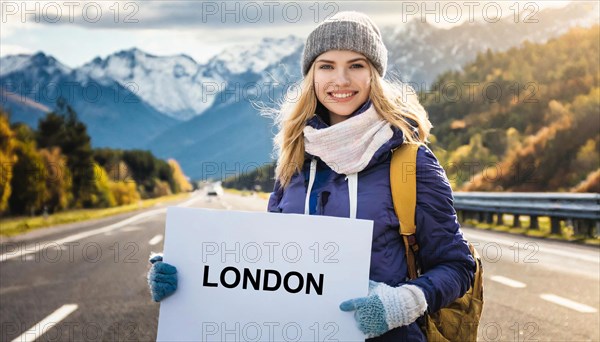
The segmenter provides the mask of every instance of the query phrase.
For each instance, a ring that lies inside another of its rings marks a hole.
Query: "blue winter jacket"
[[[393,286],[409,283],[419,286],[424,292],[428,306],[428,312],[435,312],[463,295],[472,284],[475,268],[475,262],[463,237],[453,205],[452,191],[445,173],[432,152],[426,147],[419,148],[417,155],[417,180],[416,237],[420,248],[417,258],[422,270],[422,276],[409,281],[403,241],[399,232],[399,222],[393,207],[390,185],[390,169],[391,151],[404,142],[402,131],[394,127],[393,137],[377,151],[365,169],[358,174],[358,192],[357,219],[374,220],[370,272],[370,279]],[[349,217],[349,201],[348,186],[345,175],[336,173],[316,157],[306,153],[302,173],[295,174],[284,191],[277,181],[269,200],[268,211],[283,213],[304,213],[305,198],[307,191],[309,169],[311,158],[317,158],[317,176],[311,192],[311,214],[341,217]],[[371,341],[426,341],[425,337],[416,322],[407,326],[396,328]],[[307,124],[317,129],[329,127],[319,115],[314,115]]]

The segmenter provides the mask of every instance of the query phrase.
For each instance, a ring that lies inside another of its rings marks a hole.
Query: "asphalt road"
[[[0,341],[153,341],[156,337],[159,304],[151,302],[146,283],[147,259],[151,251],[162,251],[165,220],[165,205],[146,210],[95,221],[47,229],[10,240],[0,241]],[[463,228],[465,235],[474,244],[484,259],[485,305],[479,332],[479,341],[600,341],[600,253],[598,248],[520,237],[499,233]],[[213,198],[197,193],[179,205],[230,210],[264,210],[267,201],[254,197],[244,197],[228,194]]]

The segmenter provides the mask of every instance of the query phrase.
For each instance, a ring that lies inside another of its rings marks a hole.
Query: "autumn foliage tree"
[[[50,213],[66,209],[71,202],[73,196],[71,191],[72,185],[72,179],[67,164],[66,156],[62,154],[59,147],[52,147],[48,149],[40,149],[39,152],[44,162],[45,176],[45,181],[47,193],[45,204]]]
[[[192,190],[192,186],[183,172],[178,162],[173,159],[168,159],[168,163],[171,168],[171,170],[175,184],[176,188],[176,192],[188,192]]]
[[[15,150],[14,152],[16,142],[14,132],[11,130],[7,113],[1,110],[0,111],[0,214],[8,208],[8,200],[11,194],[11,182],[13,174],[13,166],[16,161]]]

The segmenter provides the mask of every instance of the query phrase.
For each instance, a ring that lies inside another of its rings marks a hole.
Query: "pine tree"
[[[26,125],[22,124],[14,127],[16,133],[17,141],[15,148],[15,152],[17,160],[13,168],[13,175],[11,182],[12,193],[8,201],[11,214],[33,214],[41,209],[47,197],[47,192],[45,180],[45,171],[43,158],[37,151],[31,130]]]
[[[72,177],[72,185],[73,201],[72,206],[77,207],[94,207],[99,205],[100,198],[105,197],[99,187],[97,183],[94,167],[93,151],[91,145],[91,139],[87,132],[85,124],[79,120],[77,114],[64,98],[60,97],[57,101],[57,107],[55,111],[47,114],[45,118],[39,121],[38,126],[38,132],[36,136],[39,146],[43,148],[60,147],[61,152],[67,157],[67,168]]]

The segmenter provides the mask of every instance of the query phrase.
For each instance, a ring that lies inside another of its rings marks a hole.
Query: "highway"
[[[0,341],[152,341],[156,339],[159,305],[151,301],[146,282],[149,253],[162,251],[164,232],[166,205],[162,204],[153,208],[104,219],[35,231],[19,237],[0,240]],[[485,306],[479,332],[479,341],[600,341],[600,252],[598,248],[517,236],[462,227],[464,234],[476,247],[483,257]],[[265,211],[267,201],[254,196],[244,197],[228,193],[210,197],[196,191],[190,198],[176,204],[182,206],[213,209]]]

